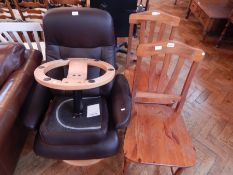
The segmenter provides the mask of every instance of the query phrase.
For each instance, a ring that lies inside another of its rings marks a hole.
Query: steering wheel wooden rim
[[[42,85],[53,89],[62,90],[83,90],[90,89],[102,86],[112,81],[115,75],[115,70],[113,66],[108,63],[99,60],[84,58],[71,58],[67,60],[56,60],[45,63],[36,68],[34,72],[34,75],[37,82]],[[46,74],[51,70],[60,67],[65,66],[68,65],[69,67],[68,73],[67,77],[60,80],[55,79],[48,76]],[[105,73],[99,77],[95,78],[96,79],[87,80],[87,73],[88,65],[97,67],[105,71]]]

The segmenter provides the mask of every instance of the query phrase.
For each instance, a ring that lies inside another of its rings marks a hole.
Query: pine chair
[[[124,142],[124,152],[127,159],[134,162],[158,165],[170,166],[173,173],[173,175],[177,175],[183,171],[184,167],[189,167],[195,165],[195,151],[182,118],[180,114],[185,101],[186,96],[198,64],[203,58],[205,54],[202,50],[194,48],[176,41],[170,41],[166,42],[160,42],[145,44],[140,44],[137,49],[137,62],[135,72],[134,74],[125,73],[131,85],[133,98],[133,106],[131,120],[127,129]],[[125,161],[124,173],[127,171],[127,165]],[[173,171],[172,167],[178,167],[177,171]]]
[[[175,28],[179,26],[180,20],[180,18],[166,13],[161,11],[144,11],[146,12],[131,14],[129,20],[130,25],[128,43],[128,50],[126,64],[128,67],[130,60],[132,48],[132,42],[135,24],[139,24],[140,25],[139,36],[139,44],[146,43],[150,43],[156,41],[168,40],[172,40],[174,37],[175,32]],[[158,32],[155,32],[156,26],[158,26]],[[157,34],[157,36],[154,40],[154,34]],[[169,37],[167,38],[164,37],[168,35]],[[166,29],[167,31],[169,33],[166,33]],[[148,30],[146,29],[148,26]],[[150,25],[147,24],[150,23]]]
[[[8,0],[5,0],[5,3],[0,3],[0,20],[14,20],[16,19],[13,12],[10,4]]]
[[[20,3],[18,3],[18,0],[14,0],[14,3],[23,21],[37,21],[41,23],[44,15],[48,8],[48,2],[49,1],[45,0],[44,3],[36,2],[27,2],[23,1]]]
[[[54,5],[56,8],[56,6],[59,7],[65,7],[80,6],[86,6],[86,2],[85,2],[82,0],[50,0],[49,3],[50,1],[50,5]]]
[[[27,47],[26,48],[39,50],[40,51],[43,53],[44,53],[44,47],[42,46],[43,42],[41,42],[40,35],[43,35],[43,30],[40,24],[41,23],[33,22],[1,22],[0,25],[0,43],[13,42],[18,42],[25,45]]]

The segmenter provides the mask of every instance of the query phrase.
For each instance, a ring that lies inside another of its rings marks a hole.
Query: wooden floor
[[[223,44],[222,48],[218,49],[214,47],[216,43],[217,39],[213,37],[208,37],[205,43],[201,41],[202,28],[196,20],[192,17],[188,20],[184,19],[189,0],[178,0],[177,6],[172,5],[174,0],[151,0],[151,9],[160,9],[170,13],[181,17],[182,21],[175,39],[191,45],[199,47],[206,51],[207,55],[205,59],[201,64],[192,84],[183,112],[183,116],[188,129],[192,138],[197,151],[197,161],[196,166],[185,170],[184,175],[233,175],[233,45]],[[32,152],[33,136],[32,132],[28,139],[15,171],[15,175],[120,175],[122,171],[123,159],[122,151],[117,155],[103,161],[98,164],[83,168],[70,166],[60,161],[45,159],[37,156]],[[165,167],[160,167],[148,166],[131,163],[126,174],[131,175],[170,175],[170,170]],[[125,57],[119,56],[118,61],[120,70],[123,70],[122,65]]]

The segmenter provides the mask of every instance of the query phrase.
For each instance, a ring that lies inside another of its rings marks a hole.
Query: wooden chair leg
[[[220,45],[229,27],[231,22],[229,20],[226,25],[225,26],[225,27],[220,36],[216,46],[218,48]]]
[[[189,8],[188,10],[185,18],[188,19],[191,13],[191,9]]]
[[[123,171],[123,175],[127,175],[128,165],[127,159],[124,157]]]
[[[170,167],[172,175],[174,175],[174,172],[173,167]]]
[[[180,168],[182,167],[178,168],[175,172],[174,175],[181,175],[183,173],[184,169],[185,168]]]

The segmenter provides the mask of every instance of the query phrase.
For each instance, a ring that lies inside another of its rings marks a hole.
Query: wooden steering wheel
[[[52,61],[45,63],[35,69],[34,74],[36,81],[42,85],[53,89],[64,90],[82,90],[95,88],[106,84],[111,81],[114,78],[115,74],[115,70],[113,66],[105,62],[99,60],[84,58],[71,58],[67,60],[58,60]],[[69,66],[68,73],[67,77],[60,80],[54,79],[45,75],[51,70],[60,67],[65,66],[67,65]],[[101,76],[94,79],[87,80],[87,77],[88,65],[97,67],[105,71],[105,73]]]

